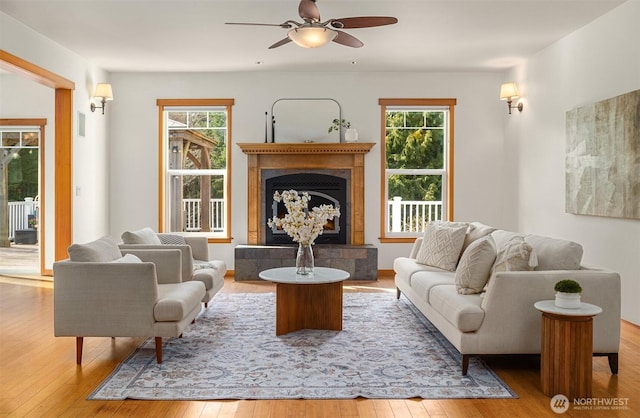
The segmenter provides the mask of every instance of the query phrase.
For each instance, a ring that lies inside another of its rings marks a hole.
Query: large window
[[[383,153],[382,183],[384,187],[382,205],[381,241],[400,242],[420,235],[429,221],[450,219],[453,212],[452,194],[453,162],[452,148],[453,140],[453,109],[456,99],[380,99],[381,108]]]
[[[231,111],[233,100],[229,99],[211,100],[158,100],[162,123],[162,136],[161,140],[162,160],[161,190],[162,202],[160,230],[172,232],[205,234],[214,242],[216,238],[226,243],[230,238],[230,173]]]

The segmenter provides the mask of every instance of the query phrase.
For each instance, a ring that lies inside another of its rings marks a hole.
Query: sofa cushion
[[[463,255],[466,249],[470,244],[479,239],[491,234],[492,232],[496,231],[496,228],[488,226],[479,222],[471,222],[468,227],[463,246],[462,251]]]
[[[523,237],[515,236],[502,247],[498,250],[495,262],[492,270],[493,272],[510,271],[532,271],[537,265],[537,259],[535,251],[531,245],[526,242]]]
[[[147,227],[136,231],[126,231],[120,236],[124,244],[153,244],[158,245],[162,244],[156,233],[151,228]]]
[[[414,274],[418,272],[427,271],[443,272],[444,270],[434,267],[418,263],[415,259],[406,257],[399,257],[394,260],[393,265],[393,269],[396,274],[396,280],[401,280],[405,282],[411,286],[411,280]],[[447,272],[449,276],[452,273]]]
[[[481,307],[482,298],[478,295],[460,295],[457,291],[455,285],[439,285],[432,287],[429,293],[428,301],[430,305],[461,332],[471,332],[479,329],[484,319],[484,312]]]
[[[162,244],[167,245],[185,245],[187,244],[185,240],[184,236],[177,234],[162,233],[158,233],[157,236]]]
[[[496,250],[493,238],[489,235],[472,242],[463,253],[457,267],[455,277],[455,282],[458,293],[463,294],[472,294],[481,292],[486,284],[496,257]]]
[[[538,260],[538,264],[535,270],[576,270],[580,269],[583,252],[582,246],[578,243],[566,240],[552,238],[536,235],[527,235],[524,240],[531,245],[535,250]]]
[[[69,257],[71,261],[80,262],[108,262],[116,260],[122,257],[118,244],[111,236],[104,236],[94,241],[82,244],[72,244],[68,249]]]
[[[438,221],[436,222],[429,222],[426,229],[421,247],[416,259],[419,263],[440,268],[449,271],[454,271],[458,262],[468,226],[468,223],[446,222]]]
[[[199,281],[186,281],[188,282],[158,285],[158,299],[154,307],[154,316],[157,321],[178,321],[183,319],[195,306],[199,306],[201,300],[205,293],[205,285]]]
[[[422,298],[426,301],[428,298],[429,292],[434,286],[445,285],[453,285],[455,273],[437,269],[429,271],[422,271],[414,273],[410,280],[411,288]]]

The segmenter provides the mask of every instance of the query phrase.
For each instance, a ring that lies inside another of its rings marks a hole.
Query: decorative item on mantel
[[[316,238],[323,233],[324,227],[328,220],[340,215],[339,209],[327,204],[312,208],[310,212],[308,208],[308,204],[311,198],[307,192],[303,192],[301,195],[295,190],[289,190],[281,193],[277,192],[273,195],[276,202],[284,202],[287,212],[282,218],[275,217],[268,220],[267,224],[272,228],[282,228],[293,240],[299,244],[296,261],[296,273],[302,275],[308,275],[313,273],[314,261],[312,246]]]
[[[335,118],[337,119],[333,119],[332,124],[328,129],[328,134],[335,130],[340,131],[343,127],[345,130],[345,142],[356,142],[358,139],[358,132],[355,128],[351,128],[351,123],[344,119],[339,119]]]
[[[554,289],[556,292],[555,301],[555,305],[561,308],[574,309],[580,308],[581,304],[581,295],[582,289],[579,283],[573,280],[565,279],[566,280],[561,280],[555,284]]]

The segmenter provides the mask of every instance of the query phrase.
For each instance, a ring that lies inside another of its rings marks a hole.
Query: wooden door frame
[[[54,163],[54,189],[53,193],[55,197],[54,210],[54,261],[67,258],[67,249],[72,241],[72,162],[72,113],[73,109],[72,96],[75,86],[73,82],[47,70],[0,49],[0,68],[26,77],[31,80],[55,90]],[[53,275],[52,270],[45,270],[43,261],[41,261],[41,275]],[[41,216],[44,221],[45,212],[41,210]],[[44,230],[41,238],[44,243]],[[41,252],[45,246],[41,244]],[[40,258],[44,259],[44,251]]]

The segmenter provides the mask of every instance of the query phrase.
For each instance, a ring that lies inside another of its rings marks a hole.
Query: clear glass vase
[[[305,244],[299,243],[299,245],[296,260],[296,273],[299,275],[309,275],[313,273],[314,265],[314,257],[312,248],[311,244]]]

